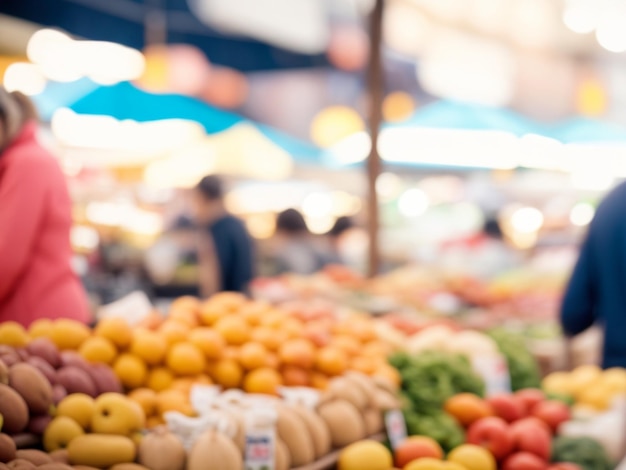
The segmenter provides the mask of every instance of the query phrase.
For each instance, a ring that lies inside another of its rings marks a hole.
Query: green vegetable
[[[413,357],[405,353],[398,353],[392,356],[389,361],[391,365],[398,369],[402,378],[402,390],[405,401],[409,401],[412,409],[418,413],[430,412],[442,409],[444,404],[447,399],[459,393],[470,392],[483,397],[484,391],[484,384],[481,378],[475,373],[466,357],[460,355],[437,352],[424,352]]]
[[[463,430],[456,420],[446,413],[442,411],[435,411],[429,414],[419,414],[407,409],[404,413],[407,429],[409,435],[420,435],[430,437],[438,442],[446,453],[457,447],[465,442],[465,434]]]
[[[484,384],[481,378],[476,374],[465,356],[440,352],[423,352],[413,357],[405,353],[397,353],[389,359],[390,364],[399,370],[402,378],[402,388],[400,396],[409,435],[421,435],[428,436],[436,440],[446,452],[464,443],[465,437],[463,430],[456,420],[442,410],[446,400],[459,393],[467,392],[482,396],[484,392]]]
[[[552,462],[568,462],[577,464],[584,470],[611,470],[614,468],[609,459],[603,447],[596,441],[587,437],[570,437],[562,436],[555,439],[553,443],[552,458]]]
[[[505,357],[507,361],[511,382],[511,387],[514,392],[525,388],[539,388],[541,381],[539,367],[536,360],[528,350],[523,336],[516,334],[504,329],[498,328],[487,333],[496,342],[500,351]]]

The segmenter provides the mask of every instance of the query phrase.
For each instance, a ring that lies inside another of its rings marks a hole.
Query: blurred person
[[[484,279],[490,279],[519,267],[522,261],[520,256],[506,241],[497,217],[487,216],[480,231],[473,236],[443,244],[443,251],[440,261],[442,265],[452,268],[457,268],[463,271],[469,271],[474,275]]]
[[[200,227],[200,237],[198,248],[200,290],[205,297],[220,291],[247,292],[248,286],[255,274],[255,266],[253,241],[243,222],[229,213],[226,209],[224,202],[224,192],[222,180],[216,176],[206,176],[198,184],[193,193],[194,210],[196,222]]]
[[[329,242],[332,253],[332,262],[339,264],[346,264],[343,253],[343,246],[344,236],[356,226],[350,217],[343,216],[338,218],[337,218],[333,226],[326,235]]]
[[[274,239],[274,253],[272,257],[273,270],[275,275],[287,273],[292,273],[304,275],[313,274],[332,262],[332,258],[329,250],[323,248],[322,244],[314,238],[310,232],[302,214],[295,209],[288,209],[278,214],[276,221],[276,231]]]
[[[561,324],[566,335],[574,336],[595,325],[600,326],[604,332],[603,357],[602,365],[606,368],[615,367],[626,367],[626,343],[624,339],[626,328],[626,183],[622,183],[609,193],[598,208],[581,247],[579,257],[564,295],[561,310]]]
[[[71,267],[72,249],[70,242],[70,231],[72,223],[72,205],[64,175],[57,161],[37,141],[37,116],[33,105],[24,95],[8,92],[0,86],[0,323],[12,320],[27,326],[37,319],[66,317],[87,323],[90,319],[87,297],[76,274]]]

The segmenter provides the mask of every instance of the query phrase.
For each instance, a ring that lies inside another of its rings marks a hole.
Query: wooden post
[[[144,46],[167,44],[167,22],[164,1],[162,0],[145,0],[145,4],[146,12],[144,22],[145,42]]]
[[[382,107],[384,88],[383,66],[381,54],[382,32],[382,25],[384,6],[384,0],[376,0],[375,6],[370,16],[370,58],[367,73],[367,78],[369,101],[369,128],[371,139],[371,150],[367,162],[368,200],[367,198],[369,245],[369,264],[368,275],[373,277],[379,274],[381,265],[379,239],[379,210],[378,197],[376,189],[376,183],[381,170],[381,161],[377,146],[382,118]]]

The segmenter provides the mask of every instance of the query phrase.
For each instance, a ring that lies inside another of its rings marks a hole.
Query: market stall
[[[0,413],[3,418],[0,440],[0,461],[9,468],[126,468],[149,469],[244,468],[369,470],[451,468],[474,470],[533,468],[612,469],[622,455],[623,431],[622,393],[626,393],[626,371],[617,368],[603,372],[593,365],[540,377],[538,367],[525,348],[523,337],[503,330],[480,333],[450,319],[437,323],[407,325],[393,319],[378,319],[328,301],[294,300],[281,306],[232,294],[220,294],[203,302],[187,296],[174,302],[166,315],[138,307],[110,309],[92,329],[71,320],[38,320],[27,330],[12,321],[0,324]]]

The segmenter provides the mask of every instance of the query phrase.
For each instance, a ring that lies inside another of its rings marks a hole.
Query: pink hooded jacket
[[[72,251],[70,242],[71,216],[71,203],[64,176],[57,162],[36,140],[37,125],[33,122],[26,124],[17,137],[0,156],[0,322],[12,320],[27,326],[39,318],[71,318],[87,323],[90,319],[86,296],[78,279],[70,266]]]

